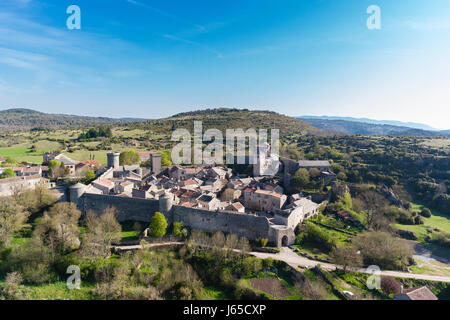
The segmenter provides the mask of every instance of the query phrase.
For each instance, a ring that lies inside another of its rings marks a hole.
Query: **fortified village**
[[[120,152],[107,153],[107,166],[103,170],[98,160],[76,161],[63,154],[55,153],[45,153],[42,165],[13,168],[17,177],[0,180],[0,194],[11,195],[17,188],[32,188],[40,183],[51,189],[56,186],[49,182],[49,162],[53,160],[63,163],[70,178],[76,179],[84,174],[84,170],[90,169],[97,173],[96,179],[88,185],[78,183],[70,187],[68,200],[62,192],[61,201],[73,201],[84,214],[90,210],[100,214],[109,206],[117,209],[119,221],[135,221],[148,223],[155,212],[160,212],[164,214],[169,225],[174,222],[183,222],[186,227],[197,230],[211,232],[219,230],[226,233],[231,233],[253,240],[267,238],[271,244],[278,246],[294,244],[296,226],[304,220],[317,214],[321,203],[328,197],[314,195],[306,197],[301,194],[288,194],[290,179],[299,168],[316,168],[320,171],[325,184],[330,184],[336,177],[330,170],[331,166],[328,161],[296,161],[275,156],[269,158],[262,156],[271,148],[268,144],[258,152],[253,170],[252,176],[233,174],[232,169],[224,166],[203,165],[199,166],[177,166],[161,167],[161,154],[152,152],[139,152],[141,164],[146,163],[146,167],[139,164],[120,166]],[[271,167],[271,161],[279,161],[278,173],[268,173],[267,168]]]
[[[300,194],[287,195],[284,190],[289,187],[289,179],[300,167],[320,169],[326,181],[331,182],[330,176],[335,176],[328,170],[332,167],[328,161],[296,161],[280,158],[279,171],[273,175],[264,175],[264,168],[271,166],[264,161],[274,161],[273,158],[258,157],[253,169],[253,176],[233,175],[232,169],[222,166],[177,166],[161,167],[161,154],[150,153],[145,160],[150,162],[149,168],[138,165],[119,166],[119,153],[113,152],[107,154],[107,169],[102,173],[88,186],[79,183],[70,187],[70,201],[75,203],[83,213],[91,210],[99,214],[108,207],[116,207],[119,221],[136,221],[148,223],[155,212],[160,212],[164,214],[169,224],[182,221],[186,227],[197,230],[211,232],[219,230],[223,232],[245,237],[251,240],[266,238],[275,246],[291,245],[295,240],[294,228],[304,220],[319,213],[319,204]]]

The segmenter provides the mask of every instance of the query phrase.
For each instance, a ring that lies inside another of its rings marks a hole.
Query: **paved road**
[[[275,260],[283,261],[287,263],[293,267],[305,267],[310,268],[320,264],[321,268],[328,270],[334,270],[338,267],[333,264],[316,261],[305,258],[297,254],[289,248],[285,247],[282,247],[280,253],[276,254],[263,253],[257,252],[251,252],[250,254],[257,257],[264,259],[269,257]],[[450,277],[428,275],[422,274],[416,274],[403,272],[391,271],[381,271],[380,274],[383,275],[402,278],[409,278],[445,282],[450,282]],[[363,268],[360,268],[351,270],[362,273],[372,274],[373,273]]]
[[[250,252],[250,254],[262,259],[271,258],[275,260],[284,261],[294,268],[299,267],[303,267],[312,268],[319,264],[323,269],[333,271],[338,267],[337,265],[311,260],[298,255],[288,247],[282,247],[280,253],[276,254],[256,252]],[[437,276],[421,274],[417,274],[393,271],[381,271],[380,274],[383,275],[402,278],[409,278],[433,281],[450,282],[450,277]],[[145,245],[145,248],[148,248],[171,245],[181,245],[185,242],[166,242],[162,243],[150,243]],[[112,246],[117,250],[121,251],[136,250],[142,249],[142,245],[130,245],[128,246]],[[352,269],[352,270],[357,272],[371,274],[373,273],[364,268]]]

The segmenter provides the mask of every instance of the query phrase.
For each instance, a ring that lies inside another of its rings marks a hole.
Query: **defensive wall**
[[[154,213],[158,211],[164,214],[169,225],[173,223],[182,221],[184,225],[192,229],[207,232],[221,231],[225,233],[229,233],[252,240],[256,240],[260,238],[268,238],[270,243],[278,246],[290,244],[296,239],[292,229],[282,226],[270,224],[269,220],[265,217],[246,214],[239,214],[230,212],[216,211],[173,205],[164,203],[162,199],[158,200],[148,199],[131,198],[107,195],[83,193],[78,199],[71,199],[84,214],[90,210],[98,214],[103,213],[106,208],[111,207],[116,208],[118,214],[117,218],[119,222],[128,221],[136,221],[149,223]]]

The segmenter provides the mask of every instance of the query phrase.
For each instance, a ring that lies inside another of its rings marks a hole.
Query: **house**
[[[266,183],[263,185],[263,189],[266,190],[271,191],[282,194],[284,193],[284,189],[279,185],[271,182],[270,183]]]
[[[282,224],[294,229],[298,224],[311,217],[317,214],[320,206],[314,202],[307,198],[302,198],[295,201],[290,204],[283,210],[276,210],[275,212],[274,219],[277,224]]]
[[[239,213],[245,213],[245,207],[239,202],[235,202],[225,207],[226,212],[227,211],[231,211]]]
[[[60,153],[45,153],[43,157],[44,163],[48,164],[49,161],[54,160],[64,164],[64,165],[69,171],[69,175],[71,176],[75,175],[76,168],[74,167],[77,165],[78,161],[76,161]]]
[[[251,188],[246,188],[243,193],[245,202],[246,202],[246,207],[256,210],[263,211],[281,210],[287,199],[286,195],[271,191]]]
[[[331,168],[331,164],[326,160],[301,160],[297,162],[298,164],[298,168],[304,168],[309,170],[310,169],[315,168],[321,171],[329,171]]]
[[[204,208],[211,211],[214,211],[218,209],[220,205],[220,200],[215,197],[211,196],[213,195],[209,195],[203,194],[205,195],[202,195],[196,199],[198,204],[199,208]]]
[[[319,213],[319,211],[320,205],[312,201],[308,198],[303,197],[303,198],[294,202],[290,204],[287,208],[291,208],[302,207],[303,209],[303,215],[301,221],[305,219],[309,218]]]
[[[100,190],[106,195],[110,194],[110,193],[114,188],[115,184],[111,180],[103,178],[100,178],[92,182],[92,185],[96,188]]]
[[[185,180],[193,177],[203,169],[199,167],[188,167],[174,166],[169,169],[169,177],[174,179],[178,181],[183,180]]]
[[[402,287],[400,294],[396,295],[393,300],[438,300],[438,299],[427,286],[424,286],[416,288],[412,288],[405,290],[404,291]]]
[[[283,210],[279,210],[275,211],[274,217],[274,221],[275,223],[280,225],[284,225],[293,229],[300,223],[304,220],[304,208],[301,206],[296,206],[298,207],[294,207]]]
[[[301,199],[304,197],[303,193],[299,192],[301,193],[293,194],[289,197],[290,204],[291,203],[292,203]]]
[[[14,194],[15,190],[26,189],[34,188],[36,185],[41,184],[48,182],[48,180],[43,178],[39,175],[34,175],[32,176],[25,176],[0,179],[0,196],[9,196]]]
[[[126,181],[118,183],[115,188],[115,192],[119,194],[126,194],[131,195],[134,187],[134,183],[130,181]]]

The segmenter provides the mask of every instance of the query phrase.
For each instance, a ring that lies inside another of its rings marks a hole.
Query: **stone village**
[[[164,213],[168,223],[181,222],[188,228],[208,232],[221,231],[225,233],[231,233],[253,240],[265,238],[273,245],[278,246],[289,245],[295,242],[295,229],[298,224],[319,212],[320,204],[325,198],[313,199],[300,193],[288,195],[290,177],[300,168],[315,168],[321,171],[325,183],[329,184],[336,177],[330,172],[331,164],[327,161],[295,161],[290,159],[258,156],[251,176],[232,173],[232,169],[225,166],[204,165],[190,166],[175,165],[167,167],[161,167],[161,154],[152,152],[139,152],[141,163],[150,163],[147,167],[136,165],[119,165],[119,152],[109,152],[107,156],[107,167],[97,172],[97,177],[88,185],[77,183],[69,188],[69,198],[62,196],[67,200],[73,201],[84,214],[91,209],[99,214],[109,207],[117,208],[119,221],[135,221],[148,223],[155,212]],[[45,165],[52,159],[64,163],[71,177],[77,177],[80,169],[89,168],[99,163],[95,160],[79,162],[59,153],[46,153],[42,167],[16,168],[18,177],[2,179],[0,187],[3,194],[8,194],[14,187],[29,188],[43,182],[49,187],[53,187],[48,178],[48,169]],[[279,168],[277,174],[267,175],[264,169],[271,165],[267,161],[279,161]],[[263,151],[271,147],[267,144]]]

